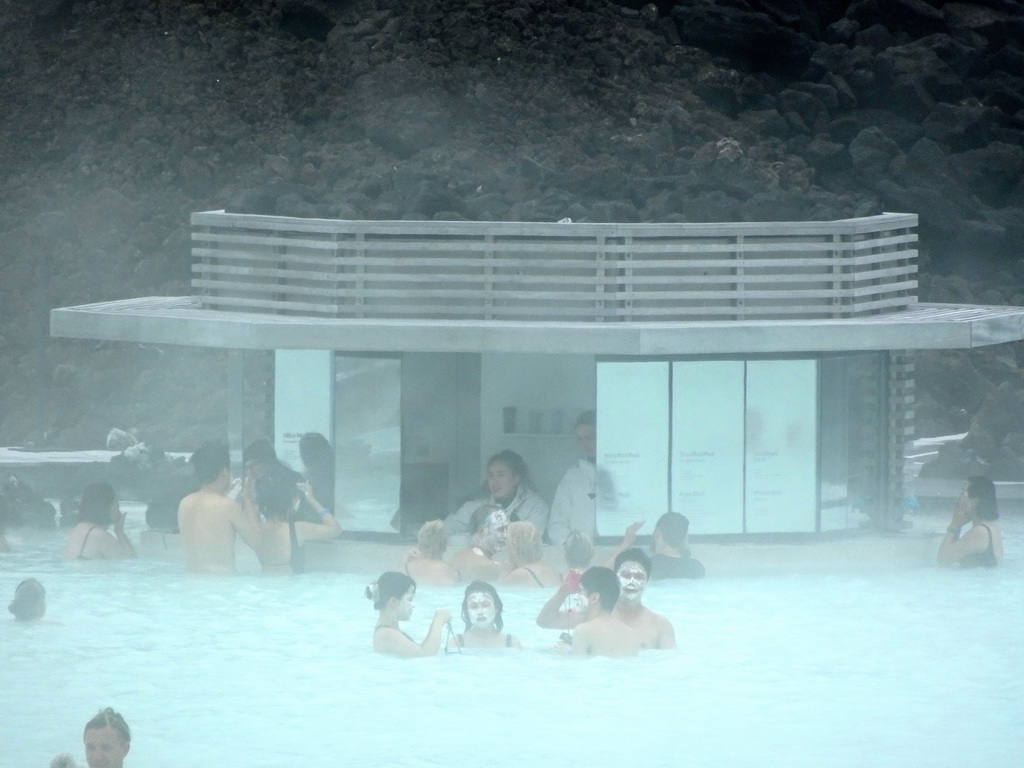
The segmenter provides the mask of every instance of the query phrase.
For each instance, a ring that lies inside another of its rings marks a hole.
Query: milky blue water
[[[253,575],[224,578],[185,577],[176,562],[62,563],[59,536],[21,539],[16,554],[0,556],[0,598],[5,606],[21,578],[36,576],[48,587],[50,622],[26,626],[0,618],[0,768],[44,767],[55,754],[68,750],[84,765],[80,728],[103,705],[122,711],[135,734],[127,767],[210,768],[380,766],[551,766],[857,767],[1021,766],[1024,741],[1024,519],[1005,519],[1007,560],[1002,570],[962,572],[926,568],[898,573],[715,577],[700,582],[650,585],[645,602],[672,618],[679,638],[679,652],[648,653],[634,660],[575,660],[550,653],[557,633],[539,629],[532,622],[546,593],[504,590],[506,626],[527,646],[525,652],[398,661],[370,653],[375,613],[361,594],[366,577],[335,573],[274,580]],[[422,638],[435,605],[457,609],[462,590],[421,588],[409,633]]]

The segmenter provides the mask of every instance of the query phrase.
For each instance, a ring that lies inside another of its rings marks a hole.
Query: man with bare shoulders
[[[457,569],[463,581],[483,580],[488,581],[498,580],[503,572],[503,567],[494,559],[495,555],[505,547],[509,522],[508,515],[501,506],[490,504],[486,504],[473,511],[470,521],[470,526],[473,533],[469,546],[454,555],[449,562]]]
[[[632,629],[614,615],[614,609],[619,599],[620,587],[616,575],[608,568],[597,566],[588,569],[581,578],[580,587],[587,606],[586,621],[578,625],[573,633],[571,647],[571,654],[585,656],[626,657],[638,655],[641,646],[640,639]]]
[[[617,555],[614,562],[614,571],[622,590],[613,613],[636,632],[644,649],[676,649],[676,643],[673,625],[667,618],[643,606],[641,600],[649,579],[651,570],[651,561],[644,551],[635,547],[624,550]]]
[[[643,649],[676,649],[676,643],[673,625],[667,618],[643,606],[641,601],[650,573],[650,560],[644,552],[637,548],[628,548],[619,553],[614,560],[614,571],[620,586],[620,593],[614,608],[614,616],[627,625],[638,635]],[[585,614],[572,609],[567,598],[577,590],[574,584],[567,579],[541,609],[536,621],[539,626],[551,629],[572,629],[581,625],[588,618]]]
[[[190,459],[201,488],[182,499],[178,509],[178,523],[182,538],[186,571],[198,573],[229,574],[235,572],[235,535],[239,535],[250,547],[257,543],[258,529],[255,520],[249,518],[238,503],[227,496],[231,483],[230,459],[227,445],[209,442],[196,450]]]

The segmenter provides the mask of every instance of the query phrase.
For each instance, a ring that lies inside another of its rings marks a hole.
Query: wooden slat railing
[[[224,310],[350,318],[445,319],[612,322],[851,318],[898,312],[917,303],[917,215],[893,214],[826,222],[687,224],[564,224],[485,222],[338,221],[205,212],[193,214],[193,288],[203,307]]]

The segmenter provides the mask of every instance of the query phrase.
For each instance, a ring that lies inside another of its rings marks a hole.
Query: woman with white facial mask
[[[462,605],[462,616],[466,628],[464,633],[454,635],[448,639],[447,651],[460,651],[464,649],[497,649],[510,648],[521,649],[521,642],[511,635],[503,631],[502,602],[494,586],[487,582],[478,580],[470,583],[466,588]]]

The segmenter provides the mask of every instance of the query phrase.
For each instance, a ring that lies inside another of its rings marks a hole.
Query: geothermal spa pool
[[[680,651],[652,652],[633,660],[574,660],[549,653],[557,633],[538,629],[532,621],[547,592],[504,590],[506,625],[528,649],[521,653],[398,660],[376,656],[369,651],[375,614],[361,593],[367,578],[348,574],[316,574],[280,579],[258,577],[206,578],[183,576],[177,563],[145,561],[116,564],[61,563],[57,536],[19,544],[21,552],[0,557],[0,586],[5,607],[20,579],[36,575],[48,589],[50,623],[25,626],[0,618],[3,660],[0,690],[0,767],[47,766],[52,756],[67,749],[84,766],[81,727],[100,707],[109,705],[125,714],[135,737],[126,765],[150,768],[336,768],[340,766],[444,766],[452,768],[570,766],[842,767],[1021,766],[1024,743],[1024,519],[1004,519],[1008,559],[1001,570],[962,572],[925,568],[895,573],[710,577],[702,582],[651,585],[645,602],[674,620]],[[462,590],[421,588],[408,630],[419,640],[436,605],[458,608]]]

